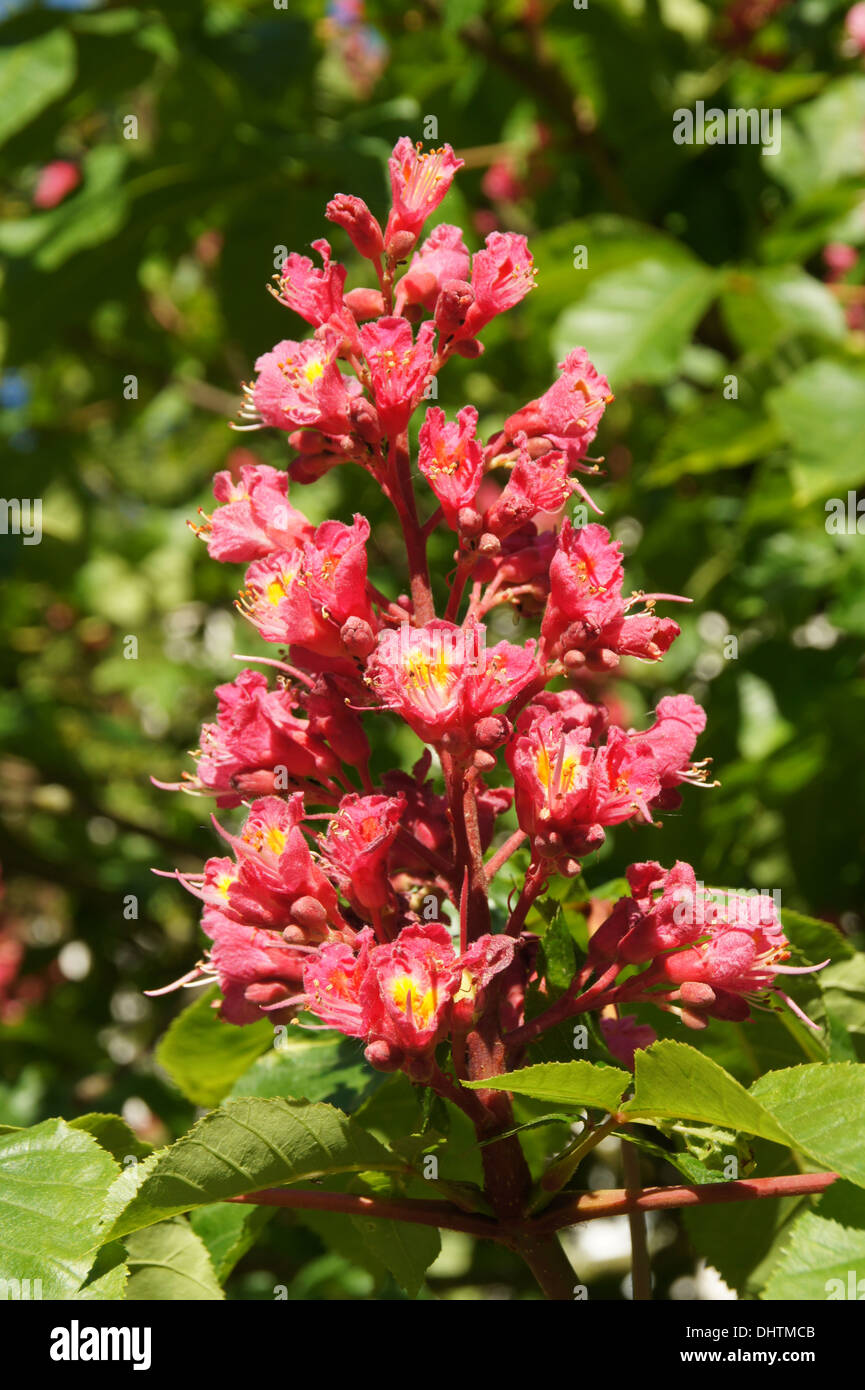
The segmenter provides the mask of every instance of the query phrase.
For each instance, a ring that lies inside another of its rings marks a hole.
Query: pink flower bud
[[[342,627],[340,631],[340,638],[348,653],[352,656],[362,660],[366,658],[374,648],[376,644],[376,639],[370,624],[358,617],[350,617]]]
[[[295,900],[290,910],[293,922],[304,931],[309,932],[323,929],[327,921],[327,913],[321,902],[310,895],[305,895]]]
[[[478,339],[466,339],[458,342],[453,345],[453,350],[460,356],[469,360],[473,360],[481,356],[484,350],[483,344]]]
[[[474,292],[470,284],[463,280],[451,279],[443,284],[435,305],[435,323],[443,337],[448,337],[461,328],[474,301]]]
[[[379,290],[369,287],[362,287],[349,291],[344,297],[344,302],[358,321],[364,321],[384,315],[385,309],[383,296]]]
[[[459,533],[466,538],[471,539],[479,535],[483,525],[483,519],[481,513],[471,506],[466,506],[459,509],[457,520]]]
[[[278,982],[263,982],[249,985],[244,991],[244,998],[253,1004],[268,1006],[282,1002],[291,997],[291,990],[285,985]]]
[[[707,984],[691,981],[684,981],[680,990],[680,997],[685,1004],[697,1006],[704,1006],[713,1004],[716,998],[715,991]]]
[[[399,1069],[404,1061],[405,1055],[403,1050],[382,1038],[372,1042],[365,1048],[364,1053],[366,1059],[375,1069],[385,1072],[393,1072]]]
[[[363,200],[352,195],[338,194],[327,205],[326,218],[344,229],[355,247],[361,255],[368,259],[374,260],[381,255],[384,243],[381,227]]]
[[[355,432],[366,444],[376,445],[382,437],[382,429],[378,414],[371,401],[364,397],[358,397],[351,404],[350,415],[352,426]]]
[[[399,230],[389,237],[386,248],[389,260],[396,264],[406,260],[414,248],[417,240],[416,234],[407,230]]]
[[[479,720],[473,729],[473,738],[479,748],[486,750],[491,750],[500,746],[507,741],[513,731],[513,727],[509,719],[504,716],[492,715]]]

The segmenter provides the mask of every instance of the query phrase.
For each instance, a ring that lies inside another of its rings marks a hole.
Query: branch
[[[466,1213],[448,1203],[439,1201],[399,1200],[364,1195],[286,1188],[270,1188],[258,1192],[228,1199],[235,1203],[303,1210],[321,1210],[356,1216],[403,1221],[461,1232],[508,1244],[511,1237],[492,1218]]]
[[[839,1178],[836,1172],[823,1172],[770,1177],[691,1186],[677,1185],[642,1189],[638,1194],[624,1189],[611,1189],[574,1194],[552,1206],[531,1224],[539,1231],[555,1231],[570,1225],[597,1218],[639,1211],[668,1209],[729,1203],[777,1197],[821,1193]]]

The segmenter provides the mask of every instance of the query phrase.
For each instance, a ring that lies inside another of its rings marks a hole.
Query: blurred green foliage
[[[865,317],[860,269],[829,285],[824,246],[865,243],[865,68],[841,37],[845,3],[815,0],[781,6],[757,32],[736,35],[719,0],[592,0],[587,9],[536,0],[378,0],[355,22],[347,5],[178,0],[164,6],[5,4],[0,33],[3,495],[43,499],[43,541],[3,535],[0,851],[7,888],[2,942],[26,955],[1,997],[0,1123],[31,1124],[49,1114],[121,1109],[147,1139],[182,1131],[194,1112],[153,1064],[151,1047],[177,1009],[176,997],[148,1000],[140,993],[186,971],[198,953],[195,903],[150,868],[196,867],[213,850],[208,804],[152,788],[149,777],[175,781],[213,708],[212,687],[237,669],[231,653],[265,650],[231,608],[241,571],[212,563],[184,522],[209,504],[211,476],[239,446],[278,466],[288,455],[275,435],[231,436],[227,426],[257,354],[303,327],[263,291],[279,255],[327,234],[323,204],[339,189],[385,211],[387,154],[400,134],[448,140],[467,163],[438,217],[462,225],[475,248],[493,225],[528,233],[539,271],[537,289],[520,308],[490,326],[482,359],[456,363],[442,376],[439,402],[449,413],[471,400],[487,433],[549,383],[557,359],[582,342],[617,393],[598,438],[606,473],[591,490],[626,550],[632,587],[690,596],[681,638],[662,665],[630,670],[616,689],[635,724],[664,692],[690,690],[707,708],[701,756],[712,756],[720,787],[690,791],[663,830],[620,831],[585,872],[591,887],[640,858],[690,859],[707,883],[781,890],[786,906],[835,921],[851,936],[863,925],[865,537],[855,531],[855,491],[865,484]],[[270,1297],[276,1268],[293,1298],[399,1296],[395,1286],[324,1219],[270,1224],[264,1259],[229,1286],[237,1297]],[[397,593],[401,541],[367,475],[344,469],[293,497],[316,520],[362,510],[372,519],[371,577]],[[696,103],[781,111],[781,152],[770,156],[754,145],[674,144],[673,111]],[[492,1285],[527,1295],[526,1276],[506,1254],[449,1237],[434,1291],[467,1298]],[[79,165],[82,184],[55,207],[33,210],[38,171],[55,158]],[[689,1266],[681,1229],[657,1261],[660,1293]],[[853,492],[853,532],[827,531],[826,502]],[[444,594],[453,543],[438,533],[431,550],[438,588]],[[412,736],[391,730],[380,765],[415,755]],[[843,994],[836,1010],[858,1045],[865,1035]],[[600,1271],[599,1296],[620,1297],[621,1271]]]

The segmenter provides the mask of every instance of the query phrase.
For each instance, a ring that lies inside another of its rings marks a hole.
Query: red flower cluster
[[[183,984],[217,979],[226,1020],[317,1020],[363,1042],[370,1063],[387,1071],[400,1067],[477,1114],[502,1102],[458,1083],[518,1064],[524,1045],[564,1016],[604,1008],[602,1031],[613,1054],[629,1062],[652,1031],[609,1006],[652,1001],[696,1027],[711,1017],[744,1019],[752,1001],[777,990],[789,948],[772,904],[750,919],[738,898],[712,918],[692,868],[638,864],[629,871],[630,890],[591,939],[587,960],[564,995],[526,1023],[526,987],[547,988],[526,915],[553,874],[575,875],[612,826],[652,822],[658,810],[679,806],[681,784],[704,782],[707,764],[691,761],[706,715],[689,695],[663,697],[647,730],[626,729],[602,684],[624,658],[658,662],[680,631],[654,607],[679,595],[627,594],[620,546],[599,523],[576,527],[563,513],[573,493],[591,502],[577,476],[599,471],[587,454],[612,395],[583,347],[568,353],[548,391],[510,415],[492,439],[478,437],[478,412],[468,404],[451,421],[433,404],[420,423],[417,468],[428,495],[427,520],[419,520],[407,427],[450,356],[478,357],[482,329],[532,291],[535,272],[525,237],[493,231],[472,256],[458,228],[442,222],[421,242],[424,223],[439,206],[462,162],[447,145],[426,154],[402,138],[389,161],[392,203],[383,227],[360,198],[338,193],[326,209],[369,269],[355,288],[323,239],[312,244],[321,264],[300,253],[287,256],[272,293],[313,330],[303,341],[285,339],[259,358],[244,400],[242,428],[284,430],[294,455],[285,474],[240,451],[214,482],[217,507],[195,528],[215,559],[248,566],[237,607],[279,655],[257,660],[277,671],[275,686],[250,668],[217,689],[218,715],[202,731],[196,774],[180,785],[248,815],[236,835],[220,829],[232,853],[178,879],[204,902],[202,926],[212,945]],[[363,516],[313,525],[289,503],[288,479],[307,485],[339,463],[364,467],[392,503],[405,540],[411,592],[388,597],[368,580],[370,524]],[[374,779],[367,731],[394,715],[427,747],[411,775],[393,769]],[[442,523],[455,535],[455,563],[445,615],[437,617],[426,554],[428,536]],[[506,923],[491,916],[487,884],[524,843],[531,858]],[[486,616],[501,603],[540,620],[537,639],[487,643]],[[514,807],[517,826],[486,859],[499,817]],[[450,1037],[454,1078],[443,1072],[434,1050]],[[514,786],[493,786],[506,766]]]

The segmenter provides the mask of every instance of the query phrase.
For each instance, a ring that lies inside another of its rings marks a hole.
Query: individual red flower
[[[446,746],[458,756],[471,748],[473,730],[478,722],[515,696],[538,675],[532,642],[521,648],[503,641],[486,651],[484,626],[468,624],[464,629],[444,620],[435,620],[420,628],[404,627],[382,633],[379,644],[367,663],[366,679],[383,704],[400,715],[425,742]]]
[[[397,284],[395,298],[396,314],[402,314],[406,306],[420,305],[431,312],[435,307],[442,285],[449,280],[465,280],[469,273],[470,255],[463,241],[460,228],[446,224],[438,224],[413,256],[407,271]]]
[[[351,431],[351,401],[362,391],[361,382],[340,372],[335,360],[343,344],[343,335],[329,326],[306,342],[282,341],[256,361],[257,378],[249,394],[257,418],[265,424],[284,430],[305,426],[317,429],[326,435],[343,436]]]
[[[447,1032],[451,1002],[460,982],[460,971],[447,928],[439,923],[406,925],[394,942],[371,948],[368,969],[362,982],[360,996],[370,1043],[383,1042],[411,1057],[430,1052]]]
[[[345,647],[340,634],[344,624],[351,618],[359,619],[375,631],[377,624],[366,589],[367,566],[365,545],[369,535],[369,522],[357,514],[351,527],[333,520],[320,524],[313,538],[289,552],[279,552],[249,566],[239,607],[266,640],[294,645],[323,656],[345,656]]]
[[[204,789],[218,793],[243,792],[255,786],[258,773],[269,773],[272,790],[274,769],[280,768],[287,779],[319,780],[327,784],[330,778],[339,775],[339,764],[335,755],[313,731],[309,722],[293,713],[297,698],[287,687],[270,690],[265,676],[246,669],[233,682],[217,687],[218,711],[216,723],[203,725],[197,769],[198,782]]]
[[[369,966],[369,952],[375,940],[374,934],[369,928],[358,934],[356,950],[341,943],[326,945],[306,961],[303,968],[303,977],[307,1008],[328,1025],[351,1037],[366,1037],[368,1030],[366,1012],[361,1002],[361,988]]]
[[[359,334],[362,351],[369,367],[375,404],[383,432],[393,437],[404,430],[412,413],[422,398],[430,375],[433,353],[432,342],[435,332],[434,325],[427,320],[421,325],[415,341],[409,322],[403,318],[390,316],[363,325]]]
[[[559,513],[571,495],[574,486],[569,480],[567,462],[563,454],[552,452],[533,460],[524,449],[511,472],[508,482],[497,499],[486,511],[483,521],[483,530],[502,538],[545,516],[549,518]]]
[[[244,1024],[255,1022],[268,1015],[276,1015],[274,1022],[290,1018],[302,1002],[302,985],[303,957],[275,932],[238,921],[221,912],[210,911],[204,914],[202,925],[212,942],[204,975],[215,974],[223,997],[219,1008],[220,1016],[229,1023]]]
[[[658,803],[669,809],[678,807],[681,799],[675,787],[686,781],[698,784],[706,780],[706,763],[692,764],[691,759],[698,736],[705,729],[706,719],[705,710],[688,695],[663,697],[658,703],[655,712],[655,724],[638,736],[652,748],[662,788]]]
[[[652,607],[657,598],[678,599],[676,595],[634,596],[625,600],[621,592],[624,577],[619,542],[612,542],[607,529],[595,523],[575,529],[566,518],[550,566],[550,596],[540,632],[548,650],[558,648],[565,653],[574,653],[597,669],[609,669],[616,665],[620,656],[629,655],[656,661],[666,652],[681,630],[673,620],[657,618]],[[644,612],[631,614],[628,609],[640,600],[647,606]]]
[[[409,237],[416,238],[428,216],[438,207],[450,187],[454,175],[464,164],[447,144],[435,150],[424,153],[419,143],[416,147],[408,137],[402,137],[397,143],[388,161],[393,204],[386,227],[385,242],[389,248],[395,244],[400,233],[407,233]]]
[[[457,337],[462,338],[474,338],[494,317],[518,304],[534,286],[536,273],[525,235],[494,231],[486,238],[485,249],[475,254],[472,261],[471,286],[474,298]]]
[[[279,289],[275,293],[280,302],[293,310],[316,329],[324,325],[334,316],[345,312],[343,294],[346,276],[346,267],[331,261],[331,248],[326,240],[322,239],[312,243],[312,248],[320,254],[324,265],[319,270],[308,257],[292,252],[284,260],[277,277]]]
[[[469,945],[456,962],[459,972],[459,985],[453,996],[451,1012],[451,1023],[455,1030],[465,1031],[476,1023],[488,1006],[490,989],[493,981],[511,966],[514,960],[515,946],[513,939],[507,936],[485,934]]]
[[[387,904],[392,896],[387,870],[387,862],[405,807],[403,798],[376,794],[364,796],[352,794],[344,797],[319,844],[322,864],[343,895],[360,914],[376,912]]]
[[[210,556],[216,560],[234,562],[248,562],[278,551],[289,549],[313,533],[313,527],[303,515],[288,503],[288,479],[285,472],[266,465],[248,464],[241,466],[239,482],[226,470],[215,474],[213,489],[215,498],[222,504],[195,531],[206,540]]]
[[[313,858],[301,828],[305,813],[302,794],[296,793],[285,799],[271,795],[254,801],[240,834],[234,835],[216,826],[235,854],[237,871],[227,876],[223,868],[217,880],[220,890],[224,890],[225,910],[239,919],[280,930],[294,926],[301,932],[304,941],[324,939],[330,929],[346,929],[335,890]]]
[[[429,407],[419,434],[418,466],[440,503],[448,526],[455,531],[460,529],[459,514],[462,509],[471,506],[483,476],[483,448],[476,436],[478,414],[474,407],[468,406],[459,411],[455,422],[448,422],[440,407]]]
[[[593,747],[589,728],[575,724],[566,714],[537,712],[518,729],[506,749],[506,758],[514,778],[518,822],[530,837],[537,857],[559,861],[567,869],[567,859],[578,859],[603,844],[605,828],[636,817],[650,822],[649,804],[661,789],[650,746],[616,728],[611,729],[604,747]]]
[[[613,399],[607,378],[599,373],[590,361],[586,349],[581,347],[573,350],[559,366],[561,376],[541,397],[531,402],[506,420],[504,427],[504,440],[512,444],[521,431],[530,439],[537,437],[549,439],[552,446],[565,452],[572,467],[579,464],[595,436],[606,405]]]

